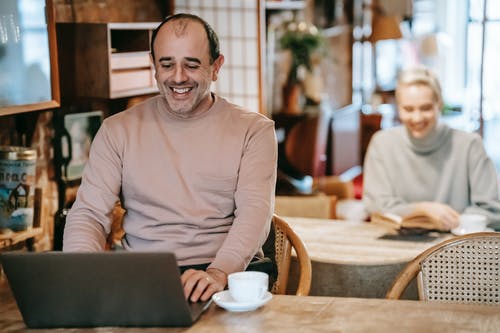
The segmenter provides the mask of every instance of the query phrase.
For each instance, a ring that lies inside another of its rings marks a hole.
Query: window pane
[[[483,15],[483,4],[484,0],[470,0],[470,16],[472,20],[481,20]]]
[[[480,23],[472,23],[468,25],[467,48],[467,69],[466,67],[467,78],[465,94],[464,113],[473,127],[477,126],[479,119],[479,102],[480,74],[481,52],[481,40],[482,28]]]
[[[383,90],[394,90],[395,88],[397,74],[400,67],[400,61],[399,63],[400,55],[398,41],[396,40],[383,40],[378,42],[375,44],[376,50],[376,83],[379,88]]]
[[[487,6],[487,18],[491,20],[496,20],[500,19],[500,1],[496,0],[489,0]]]
[[[496,69],[500,68],[500,59],[498,56],[500,53],[500,45],[498,42],[498,37],[500,34],[500,22],[489,22],[486,26],[485,53],[484,60],[484,74],[483,78],[484,86],[484,103],[483,110],[485,119],[490,119],[495,116],[500,116],[500,77],[497,70],[486,70],[489,69]]]
[[[436,6],[435,1],[421,0],[415,0],[413,8],[413,16],[412,31],[416,36],[424,34],[431,33],[436,31],[436,27],[437,19],[435,15],[436,13]]]
[[[481,20],[483,16],[484,5],[483,7],[484,0],[470,0],[470,14],[472,20]],[[500,19],[500,1],[496,0],[487,0],[487,19]]]

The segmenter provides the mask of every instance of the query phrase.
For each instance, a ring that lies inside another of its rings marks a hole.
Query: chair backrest
[[[303,175],[317,176],[326,174],[327,160],[327,155],[328,139],[330,128],[332,113],[330,109],[323,107],[318,107],[316,113],[306,115],[297,123],[291,128],[284,142],[284,151],[286,159],[293,167]]]
[[[338,176],[322,176],[318,177],[313,177],[313,190],[325,193],[327,195],[332,195],[336,196],[338,200],[347,199],[355,199],[354,184],[352,180],[345,180]]]
[[[310,290],[312,274],[311,262],[306,248],[303,242],[295,232],[291,228],[285,220],[275,214],[272,220],[272,227],[274,231],[275,243],[275,251],[274,256],[278,273],[277,278],[271,289],[272,293],[277,294],[286,294],[292,256],[292,249],[294,250],[298,261],[300,272],[296,294],[299,296],[307,296]]]
[[[422,300],[461,303],[475,303],[500,305],[500,233],[485,232],[470,234],[449,239],[425,251],[410,262],[394,281],[385,298],[399,299],[410,282],[418,275],[419,298]]]
[[[332,219],[336,219],[336,206],[337,200],[336,196],[320,194],[319,195],[295,196],[287,196],[277,195],[275,198],[275,213],[280,216],[303,217],[315,218]]]

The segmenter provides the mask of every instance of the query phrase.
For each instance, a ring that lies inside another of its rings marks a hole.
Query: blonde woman
[[[397,109],[402,126],[376,132],[369,145],[364,164],[364,181],[363,200],[369,212],[381,211],[394,213],[402,216],[413,212],[424,211],[442,221],[442,230],[449,230],[459,225],[459,214],[466,212],[478,213],[489,216],[491,220],[497,220],[500,213],[500,203],[498,199],[498,185],[496,171],[493,163],[486,154],[481,137],[476,134],[452,129],[439,121],[443,103],[440,85],[435,75],[425,67],[416,67],[405,70],[400,74],[396,90]]]

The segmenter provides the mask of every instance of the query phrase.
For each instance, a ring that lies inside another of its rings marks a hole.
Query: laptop
[[[30,328],[92,327],[109,326],[157,327],[191,326],[208,306],[210,302],[191,303],[185,299],[175,256],[173,253],[163,253],[127,252],[120,252],[76,253],[50,252],[8,252],[0,253],[1,263],[25,323]]]

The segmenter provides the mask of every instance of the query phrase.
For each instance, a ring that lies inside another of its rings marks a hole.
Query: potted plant
[[[312,54],[322,46],[322,37],[317,28],[313,25],[308,24],[305,22],[291,22],[286,25],[286,29],[279,41],[281,49],[290,53],[290,65],[286,81],[283,88],[283,111],[290,113],[300,113],[300,107],[299,102],[301,95],[301,84],[307,71],[312,71],[313,67],[312,60]]]

